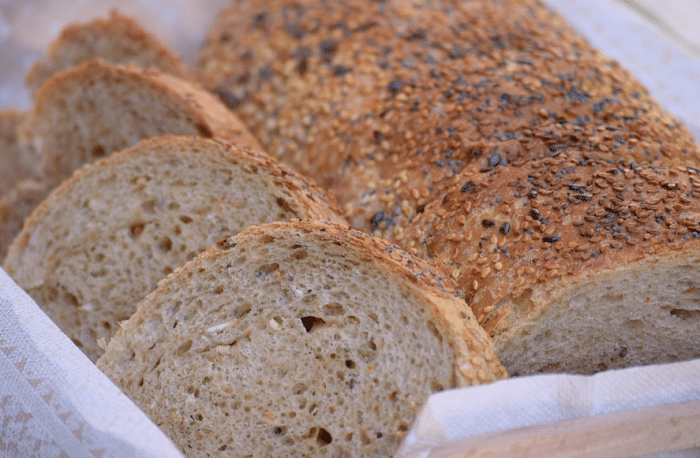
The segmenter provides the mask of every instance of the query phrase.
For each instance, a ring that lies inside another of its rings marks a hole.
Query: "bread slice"
[[[450,293],[451,282],[439,278],[429,266],[381,240],[356,232],[345,226],[310,221],[269,224],[250,228],[237,236],[225,239],[168,277],[141,304],[112,341],[97,365],[174,440],[188,457],[221,456],[368,456],[392,456],[417,412],[430,393],[444,389],[493,381],[505,377],[485,333],[477,326],[471,311]]]
[[[46,185],[42,180],[28,178],[19,182],[15,186],[0,197],[0,264],[3,261],[11,244],[21,229],[27,216],[36,208],[47,195],[49,191],[46,187]]]
[[[563,151],[554,157],[460,175],[462,180],[429,205],[406,232],[400,244],[435,263],[444,275],[455,279],[480,323],[493,336],[497,353],[510,374],[524,375],[542,372],[594,373],[600,370],[699,358],[698,331],[700,324],[700,200],[700,171],[695,168],[637,166],[627,161],[610,162],[591,153]]]
[[[136,66],[112,65],[98,60],[88,62],[56,75],[37,92],[34,105],[20,127],[20,140],[33,146],[42,159],[42,171],[51,186],[55,186],[81,166],[119,150],[135,145],[141,139],[170,134],[179,135],[194,135],[224,139],[245,147],[260,149],[259,143],[230,111],[216,98],[196,84],[155,70],[143,71]]]
[[[538,0],[479,0],[467,2],[368,2],[361,0],[322,2],[315,0],[245,0],[228,3],[209,32],[198,61],[198,74],[207,87],[221,95],[274,156],[336,190],[340,207],[352,225],[369,233],[383,225],[404,227],[438,194],[444,179],[458,174],[472,163],[509,162],[520,157],[543,157],[565,148],[607,152],[612,159],[625,158],[640,163],[671,161],[700,162],[700,149],[687,129],[659,105],[633,76],[614,61],[605,57]]]
[[[18,110],[9,109],[7,110],[0,110],[0,196],[11,190],[17,182],[27,178],[34,177],[37,173],[37,160],[32,149],[22,147],[19,142],[18,137],[18,130],[19,126],[24,120],[25,113]]]
[[[20,144],[18,137],[18,129],[25,117],[25,113],[17,110],[0,110],[0,264],[4,258],[10,244],[21,228],[23,221],[29,213],[41,200],[46,195],[43,184],[40,179],[36,154],[30,146]]]
[[[112,10],[106,19],[99,18],[87,23],[79,23],[68,25],[50,45],[45,55],[31,67],[25,77],[26,84],[32,94],[56,73],[68,69],[81,63],[99,58],[111,63],[134,63],[144,68],[155,67],[164,72],[186,79],[192,80],[193,78],[183,62],[157,39],[143,28],[136,20]]]
[[[236,233],[250,225],[293,218],[338,219],[332,205],[320,189],[262,155],[223,142],[193,137],[163,137],[145,141],[132,148],[80,170],[51,194],[32,214],[10,248],[3,266],[7,272],[94,362],[101,354],[100,339],[109,340],[118,328],[118,323],[131,315],[139,301],[154,288],[159,280],[218,241],[222,236]]]

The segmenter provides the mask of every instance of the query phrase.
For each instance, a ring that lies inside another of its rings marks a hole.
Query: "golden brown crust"
[[[195,80],[183,62],[156,38],[145,30],[135,19],[112,10],[107,18],[98,18],[86,23],[70,24],[64,28],[58,38],[51,43],[44,57],[33,65],[25,76],[25,82],[33,93],[55,73],[86,61],[101,58],[112,63],[136,63],[145,68],[155,67],[164,72],[189,80]]]
[[[661,107],[629,73],[591,47],[560,18],[535,1],[439,1],[410,4],[400,1],[378,2],[254,1],[234,2],[224,10],[208,36],[198,64],[199,75],[210,89],[219,91],[264,144],[268,152],[336,189],[341,208],[354,226],[370,232],[384,225],[404,225],[441,191],[444,182],[474,162],[486,168],[490,161],[509,163],[520,159],[541,157],[561,149],[593,150],[613,158],[624,157],[639,164],[654,161],[700,161],[700,151],[687,130]]]
[[[700,245],[700,174],[697,168],[673,166],[637,166],[628,161],[610,161],[596,154],[562,151],[552,157],[523,162],[515,166],[498,166],[488,171],[475,170],[461,175],[461,182],[456,182],[437,200],[426,206],[425,210],[403,234],[401,244],[434,261],[443,272],[456,280],[462,293],[487,331],[495,336],[515,325],[515,317],[529,323],[546,309],[548,301],[529,298],[533,291],[548,291],[586,272],[589,276],[605,269],[631,264],[651,255],[695,249]],[[513,309],[500,305],[507,296],[521,309]]]

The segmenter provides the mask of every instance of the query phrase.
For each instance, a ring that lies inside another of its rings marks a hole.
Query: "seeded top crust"
[[[157,282],[228,234],[235,234],[251,225],[292,218],[331,219],[340,222],[332,202],[319,188],[262,154],[217,141],[192,137],[163,137],[149,140],[82,169],[53,192],[32,214],[10,248],[3,266],[8,273],[94,362],[101,354],[100,339],[109,340],[117,330],[119,322],[130,317],[138,302],[156,286]]]
[[[130,17],[120,14],[116,10],[112,10],[106,19],[99,18],[87,23],[71,24],[62,30],[58,38],[50,44],[46,54],[30,68],[25,77],[25,81],[32,94],[54,74],[87,61],[99,58],[111,63],[134,63],[144,68],[155,67],[162,71],[184,79],[193,80],[192,75],[181,60],[162,44],[159,40],[149,33],[136,21]]]
[[[653,319],[644,310],[655,307],[664,318],[672,312],[678,322],[665,327],[658,341],[680,335],[682,326],[697,330],[697,295],[691,273],[697,267],[694,258],[700,247],[700,170],[691,167],[639,166],[624,161],[612,162],[595,155],[563,151],[550,157],[461,174],[463,181],[452,185],[441,197],[430,204],[396,242],[436,264],[441,271],[455,280],[480,322],[495,339],[497,351],[503,346],[513,347],[540,322],[548,323],[549,329],[573,329],[602,313],[628,315],[630,323],[640,319],[650,330],[630,329],[635,336],[648,336],[661,320]],[[665,362],[698,356],[695,333],[688,332],[684,341],[660,349],[654,354],[615,362],[616,367]],[[570,351],[548,370],[569,370],[589,373],[600,369],[597,364],[577,365],[576,359],[596,359],[594,352]],[[598,304],[606,312],[591,313],[577,322],[570,302],[583,309],[583,304]],[[543,317],[557,301],[572,313],[568,319],[564,312],[555,322]],[[576,290],[590,290],[586,299],[571,299],[583,293]],[[605,322],[595,322],[599,332],[608,328]],[[606,332],[624,334],[624,326]],[[620,352],[624,343],[615,343]],[[507,364],[509,371],[518,372]]]
[[[430,393],[447,388],[489,382],[506,376],[490,347],[490,341],[463,303],[450,294],[451,281],[439,278],[432,267],[388,244],[344,226],[308,221],[256,226],[223,241],[168,277],[141,304],[112,341],[97,365],[132,398],[190,456],[389,456],[396,450],[418,410]]]
[[[222,12],[207,37],[198,64],[199,75],[207,87],[218,92],[259,138],[269,152],[338,191],[339,205],[351,224],[368,232],[390,226],[404,226],[444,189],[443,182],[474,163],[486,168],[524,158],[544,157],[551,152],[569,148],[602,153],[612,159],[625,158],[640,164],[656,161],[697,162],[700,151],[687,130],[655,102],[644,87],[615,62],[604,57],[556,15],[534,0],[482,1],[379,2],[349,1],[340,2],[247,0],[233,3]]]

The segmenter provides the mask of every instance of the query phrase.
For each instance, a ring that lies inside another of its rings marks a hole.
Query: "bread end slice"
[[[33,95],[39,87],[57,73],[87,61],[99,58],[111,63],[134,63],[143,68],[155,67],[166,73],[172,74],[186,80],[194,80],[184,63],[156,38],[145,30],[135,19],[112,10],[107,18],[98,18],[86,23],[72,24],[66,27],[55,41],[51,43],[45,56],[34,64],[25,76],[25,82]]]

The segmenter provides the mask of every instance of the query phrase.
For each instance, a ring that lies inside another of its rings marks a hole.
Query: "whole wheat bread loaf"
[[[319,182],[337,189],[339,205],[353,226],[369,232],[388,226],[403,227],[444,189],[442,182],[475,162],[486,167],[526,157],[543,157],[565,147],[604,152],[612,158],[628,158],[639,164],[667,160],[700,162],[700,150],[685,127],[661,107],[641,84],[618,63],[603,56],[561,18],[536,0],[440,0],[424,2],[350,0],[336,3],[313,0],[243,0],[230,3],[217,18],[206,39],[198,63],[199,75],[209,89],[217,91],[261,141],[268,153],[317,178]]]
[[[134,63],[143,68],[154,67],[183,79],[194,79],[182,60],[132,18],[113,10],[106,19],[96,18],[89,22],[71,24],[64,28],[56,39],[50,44],[46,53],[41,59],[34,63],[25,76],[25,81],[31,93],[35,93],[39,87],[56,73],[68,69],[84,62],[100,58],[109,63]]]
[[[510,374],[523,375],[544,372],[591,373],[607,369],[699,358],[700,296],[700,177],[698,168],[638,166],[626,161],[610,162],[604,157],[572,151],[562,151],[550,158],[498,166],[487,172],[476,169],[461,176],[464,181],[455,184],[421,213],[400,243],[433,263],[446,275],[457,280],[459,288],[481,324],[494,338],[496,351]]]
[[[165,279],[138,307],[137,312],[124,323],[97,365],[173,439],[188,457],[221,456],[389,456],[395,451],[418,410],[430,393],[444,389],[496,380],[506,376],[492,351],[490,341],[467,308],[449,292],[451,281],[439,279],[432,267],[390,245],[344,226],[307,221],[257,226],[222,241]]]
[[[118,328],[118,323],[131,315],[139,301],[154,288],[159,280],[218,241],[224,235],[237,233],[249,225],[292,218],[337,219],[332,203],[320,189],[269,159],[266,155],[239,148],[223,142],[193,137],[163,137],[144,141],[136,146],[81,169],[52,193],[32,214],[10,248],[3,266],[8,273],[93,361],[101,355],[100,339],[109,340]]]

